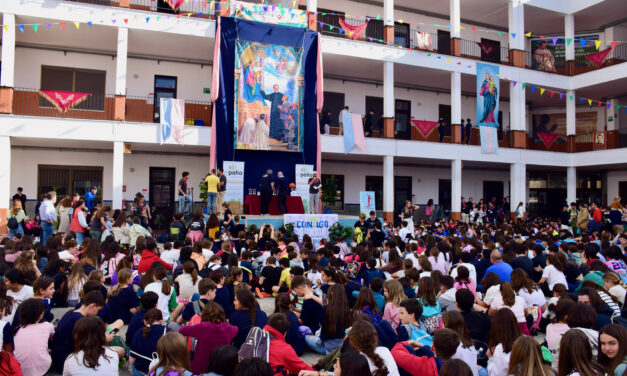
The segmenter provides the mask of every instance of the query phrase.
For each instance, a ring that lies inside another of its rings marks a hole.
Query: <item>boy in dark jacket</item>
[[[173,215],[173,221],[170,226],[170,236],[175,240],[183,241],[186,236],[186,229],[185,225],[182,220],[183,214],[178,212]]]

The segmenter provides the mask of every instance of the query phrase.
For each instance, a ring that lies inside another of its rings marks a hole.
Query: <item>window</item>
[[[335,199],[334,205],[328,205],[325,203],[322,204],[325,209],[340,210],[344,209],[344,175],[322,174],[321,179],[322,184],[323,188],[331,178],[334,178],[337,189],[337,193]]]
[[[394,44],[402,47],[409,48],[410,46],[410,31],[409,24],[396,22],[394,26]]]
[[[59,199],[65,196],[72,196],[75,192],[83,196],[91,186],[97,187],[98,191],[96,196],[96,200],[102,200],[103,171],[103,167],[83,166],[40,165],[38,167],[38,186],[37,184],[38,197],[50,191],[55,191]]]
[[[52,90],[91,93],[87,99],[72,108],[76,110],[87,110],[104,111],[105,93],[105,85],[106,71],[83,69],[62,67],[46,66],[42,66],[41,75],[41,84],[40,86],[42,90]],[[40,107],[53,107],[45,98],[40,98]]]

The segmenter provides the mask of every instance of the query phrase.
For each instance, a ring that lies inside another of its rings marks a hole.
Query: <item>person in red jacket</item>
[[[274,313],[269,318],[264,330],[269,333],[271,337],[269,353],[269,363],[275,372],[281,368],[285,369],[291,374],[298,374],[302,370],[313,371],[314,369],[298,357],[294,349],[285,341],[285,336],[288,331],[290,326],[290,322],[287,316],[281,313]]]
[[[155,240],[149,237],[146,241],[146,249],[144,249],[142,253],[141,258],[138,264],[138,272],[140,275],[148,271],[148,270],[154,262],[158,262],[162,264],[167,270],[171,270],[172,266],[161,259],[158,254],[158,248]]]
[[[428,346],[424,346],[419,342],[413,340],[397,343],[391,351],[393,357],[398,366],[413,376],[437,376],[444,361],[450,359],[456,352],[460,342],[459,336],[455,331],[446,328],[442,328],[435,331],[433,339],[433,347],[435,355]]]

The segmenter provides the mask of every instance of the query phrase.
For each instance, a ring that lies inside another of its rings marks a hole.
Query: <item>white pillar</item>
[[[3,25],[8,26],[7,28],[3,28],[2,35],[1,60],[0,86],[5,87],[14,87],[14,75],[15,53],[15,34],[16,30],[15,23],[15,15],[13,14],[3,13]],[[8,196],[0,196],[1,197],[9,197]]]
[[[526,177],[526,165],[522,163],[511,163],[510,166],[510,209],[511,213],[515,213],[519,203],[522,202],[523,204],[522,209],[524,213],[526,202],[526,194],[527,190]]]
[[[111,184],[112,194],[112,209],[122,209],[123,191],[123,183],[124,161],[124,143],[121,141],[114,141],[113,146],[113,155],[112,178]]]
[[[566,120],[567,136],[572,136],[576,135],[576,99],[574,90],[566,90]],[[571,101],[571,95],[573,99]]]
[[[526,108],[526,97],[525,90],[520,89],[520,82],[514,87],[514,82],[510,81],[510,130],[521,131],[526,131],[526,117],[527,113]]]
[[[564,42],[566,46],[565,57],[565,61],[575,61],[575,50],[574,29],[575,31],[574,24],[574,14],[569,14],[564,16],[565,24],[565,38],[572,40],[569,46],[565,40]]]
[[[576,167],[567,167],[567,200],[568,204],[572,203],[577,201],[576,182],[577,182],[576,173]]]
[[[460,27],[460,0],[450,0],[450,22],[449,20],[450,26],[450,38],[461,38]]]
[[[307,11],[312,12],[317,12],[317,0],[308,0],[307,3]]]
[[[462,176],[462,160],[456,159],[451,161],[451,212],[461,213],[461,198]]]
[[[451,124],[457,125],[461,123],[461,72],[451,72]]]
[[[384,156],[383,175],[383,212],[394,213],[394,157],[390,155]]]
[[[617,103],[617,99],[610,99],[606,102],[611,105],[608,109],[606,106],[606,122],[607,120],[606,130],[609,131],[618,130],[619,126],[618,122],[619,120],[616,108]]]
[[[393,118],[395,113],[395,107],[394,84],[394,63],[390,61],[384,61],[384,78],[383,83],[384,111],[384,118]]]
[[[384,0],[384,14],[383,12],[384,20],[384,26],[394,26],[394,1],[392,0]]]
[[[600,47],[608,48],[611,47],[611,42],[615,40],[615,27],[609,27],[604,30],[603,35],[604,36],[602,45]]]
[[[509,0],[508,8],[509,44],[509,49],[523,50],[525,49],[524,24],[524,5],[523,0]],[[512,34],[517,35],[514,38]]]
[[[118,30],[117,57],[116,66],[116,76],[115,95],[126,95],[126,87],[127,65],[128,37],[128,29],[120,27]]]
[[[11,189],[11,183],[10,179],[11,175],[11,141],[9,136],[0,136],[0,160],[3,160],[0,164],[0,223],[6,224],[6,217],[7,211],[10,207]]]

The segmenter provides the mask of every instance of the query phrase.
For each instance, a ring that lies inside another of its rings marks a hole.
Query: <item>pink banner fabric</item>
[[[76,92],[63,91],[49,90],[40,90],[39,93],[42,97],[46,98],[60,113],[65,113],[69,109],[84,101],[87,97],[91,95],[90,93]]]
[[[342,18],[338,18],[339,23],[340,25],[345,31],[349,36],[353,40],[357,38],[358,37],[363,37],[362,33],[366,28],[368,24],[368,20],[364,24],[358,25],[351,25],[346,23]]]
[[[166,1],[170,7],[174,10],[178,10],[185,2],[185,0],[166,0]]]
[[[215,37],[214,54],[213,59],[212,76],[211,100],[213,105],[212,112],[211,140],[210,157],[210,169],[217,169],[217,151],[214,146],[216,141],[215,110],[215,102],[218,98],[219,90],[220,86],[219,85],[220,53],[221,35],[220,25],[221,23],[221,18],[219,15],[216,22],[217,26]]]
[[[421,133],[424,138],[427,138],[430,133],[438,126],[438,123],[433,121],[419,120],[411,120],[411,124]]]
[[[352,114],[352,118],[353,134],[355,146],[364,152],[366,152],[366,145],[363,127],[363,122],[362,118],[360,114]]]
[[[479,46],[484,54],[489,55],[497,48],[494,44],[483,43],[481,42],[476,42]]]
[[[613,49],[611,48],[606,49],[606,50],[598,52],[591,54],[585,55],[586,58],[592,62],[595,66],[600,67],[603,63],[604,60],[611,51]]]
[[[547,149],[551,147],[554,142],[561,137],[559,134],[550,133],[542,132],[537,132],[538,137],[542,140]]]

